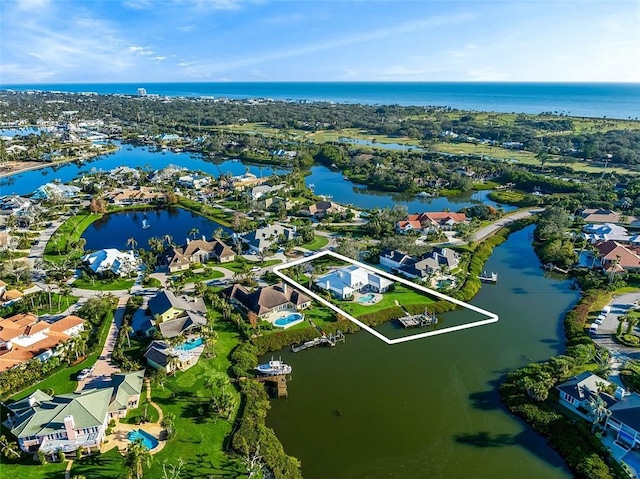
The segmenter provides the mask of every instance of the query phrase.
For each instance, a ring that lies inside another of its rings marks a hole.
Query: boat
[[[489,274],[485,271],[482,275],[478,276],[478,279],[483,282],[497,283],[498,274],[493,272]]]
[[[272,360],[267,363],[259,365],[254,369],[260,374],[265,375],[279,375],[290,374],[292,371],[292,367],[281,360]]]
[[[416,197],[418,197],[425,198],[433,196],[429,193],[424,191],[422,191],[418,193],[417,192]]]
[[[142,222],[142,229],[147,229],[151,227],[151,226],[147,221],[145,217]]]

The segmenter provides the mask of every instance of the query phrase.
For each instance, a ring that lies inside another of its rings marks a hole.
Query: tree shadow
[[[477,433],[465,433],[454,436],[454,440],[458,443],[472,446],[480,448],[491,448],[517,445],[516,435],[503,433],[504,434],[492,434],[486,431],[482,431]]]

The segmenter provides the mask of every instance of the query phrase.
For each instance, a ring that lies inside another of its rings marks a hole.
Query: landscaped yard
[[[70,218],[57,229],[45,247],[45,257],[48,259],[54,258],[69,252],[71,248],[70,245],[78,241],[85,230],[89,225],[101,217],[103,215],[97,214],[86,214],[74,216]]]
[[[324,247],[329,243],[329,239],[325,236],[315,235],[314,240],[308,243],[303,243],[305,244],[300,245],[301,247],[312,251],[316,251]]]
[[[339,307],[356,318],[361,315],[374,313],[391,307],[396,306],[396,300],[400,306],[418,304],[429,304],[435,301],[427,295],[403,285],[397,284],[394,291],[384,293],[382,300],[377,303],[369,305],[363,305],[353,301],[335,301]]]
[[[129,290],[135,283],[135,279],[121,278],[117,278],[112,280],[102,279],[98,279],[92,280],[88,275],[84,275],[72,282],[72,287],[80,289],[99,291]]]

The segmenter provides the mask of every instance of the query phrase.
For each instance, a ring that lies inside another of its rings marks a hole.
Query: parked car
[[[597,324],[593,324],[590,326],[589,333],[591,333],[592,334],[597,332],[598,328],[598,326]]]
[[[252,267],[250,271],[252,272],[256,272],[260,271],[261,268],[257,266],[253,266],[255,267]]]

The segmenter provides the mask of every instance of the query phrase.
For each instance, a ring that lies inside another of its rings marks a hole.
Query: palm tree
[[[204,297],[205,294],[207,290],[207,285],[201,281],[199,281],[194,284],[194,291],[197,297]]]
[[[131,248],[133,251],[136,247],[138,243],[133,236],[127,239],[127,246],[131,246]]]
[[[597,425],[601,423],[603,419],[605,419],[611,415],[611,411],[607,407],[606,403],[598,394],[593,394],[588,401],[589,407],[588,417],[591,418],[593,426],[591,432],[595,432]]]
[[[632,317],[628,317],[627,322],[627,334],[631,335],[633,333],[634,327],[638,324],[639,320],[638,318]]]
[[[199,233],[199,229],[195,227],[194,227],[190,229],[189,234],[191,236],[195,239],[196,237]]]
[[[139,479],[143,477],[145,464],[149,468],[151,461],[151,456],[147,448],[143,444],[141,439],[136,439],[127,449],[123,461],[125,467],[129,469],[128,479],[133,479],[134,478]]]
[[[18,447],[17,443],[8,440],[4,434],[0,438],[0,445],[2,454],[7,458],[20,458],[21,454],[18,451]]]

